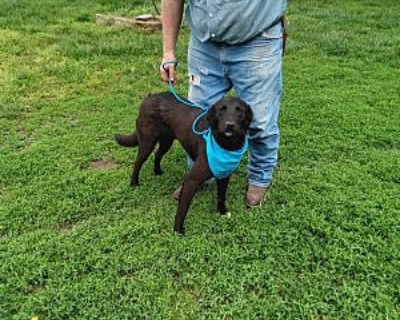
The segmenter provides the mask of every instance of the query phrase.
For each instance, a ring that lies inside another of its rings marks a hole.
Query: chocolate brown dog
[[[192,132],[192,123],[201,112],[200,109],[188,107],[181,103],[170,93],[150,94],[142,103],[136,123],[136,132],[129,135],[116,134],[115,138],[118,144],[128,147],[138,146],[139,149],[133,171],[131,182],[132,187],[139,186],[139,174],[143,164],[154,149],[158,141],[159,147],[155,154],[154,167],[154,174],[159,176],[163,173],[160,164],[162,158],[172,145],[174,139],[178,139],[181,144],[194,163],[184,180],[175,220],[174,230],[178,233],[184,233],[184,221],[192,199],[197,190],[205,181],[213,176],[208,163],[204,139]],[[245,136],[252,119],[252,113],[250,107],[244,102],[238,98],[224,98],[211,107],[206,116],[200,119],[197,130],[210,128],[215,140],[223,149],[232,151],[241,149],[245,141]],[[229,177],[217,180],[218,210],[222,215],[226,214],[225,198]]]

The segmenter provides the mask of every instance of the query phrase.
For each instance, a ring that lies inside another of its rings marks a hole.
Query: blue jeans
[[[188,96],[190,100],[204,105],[211,106],[223,97],[232,87],[238,96],[251,106],[254,115],[249,131],[249,153],[248,176],[250,185],[265,187],[271,185],[273,171],[277,164],[279,141],[278,119],[280,102],[282,94],[282,26],[277,24],[250,41],[236,45],[231,45],[209,41],[203,43],[192,36],[190,42],[188,56],[189,79],[190,83]]]

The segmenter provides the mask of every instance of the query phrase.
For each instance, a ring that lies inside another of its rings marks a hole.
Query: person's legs
[[[188,53],[188,66],[189,86],[188,99],[193,102],[209,107],[211,106],[221,99],[231,89],[232,85],[228,78],[226,76],[227,69],[223,64],[221,60],[224,54],[223,47],[215,43],[209,42],[203,43],[192,37],[190,41]],[[192,161],[188,156],[188,164],[190,168],[192,165]]]
[[[228,75],[238,96],[250,105],[254,115],[250,130],[250,145],[248,172],[249,185],[253,187],[262,187],[258,190],[264,191],[259,195],[255,205],[261,202],[267,187],[271,184],[273,171],[277,163],[279,140],[278,118],[280,101],[282,93],[282,27],[277,25],[250,41],[240,45],[230,47],[228,54]]]
[[[218,44],[210,42],[202,43],[194,38],[192,37],[190,41],[188,53],[188,62],[189,88],[188,99],[193,102],[209,107],[210,107],[222,98],[231,89],[232,85],[230,81],[226,76],[227,69],[223,64],[221,59],[224,55],[224,50],[222,46]],[[174,193],[174,198],[179,199],[181,186]],[[194,162],[187,156],[188,167],[191,168]]]

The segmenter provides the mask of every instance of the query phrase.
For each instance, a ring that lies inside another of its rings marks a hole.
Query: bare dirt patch
[[[114,168],[118,165],[113,161],[109,160],[96,159],[91,161],[91,167],[95,169],[102,170],[109,170]]]
[[[72,221],[68,219],[65,219],[61,224],[60,222],[59,228],[61,233],[67,233],[71,232],[74,227],[74,225]]]

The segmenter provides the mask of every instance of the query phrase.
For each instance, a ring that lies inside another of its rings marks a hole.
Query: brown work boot
[[[249,185],[247,192],[246,197],[245,203],[248,208],[260,207],[264,201],[265,195],[269,187],[261,187]]]

